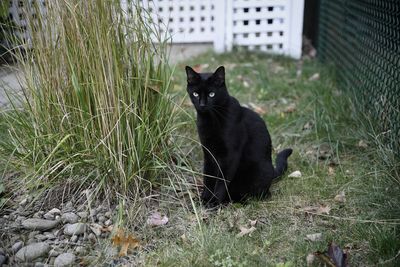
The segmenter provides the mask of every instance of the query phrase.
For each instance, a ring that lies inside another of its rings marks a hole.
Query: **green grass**
[[[220,64],[227,67],[227,80],[230,92],[244,104],[254,103],[267,111],[263,116],[271,132],[274,148],[292,147],[295,151],[289,160],[289,172],[300,170],[303,177],[297,178],[284,177],[272,186],[272,197],[265,201],[252,200],[248,205],[232,204],[213,213],[207,213],[196,201],[197,213],[190,213],[176,205],[161,203],[159,208],[170,216],[170,225],[156,229],[140,228],[135,232],[143,238],[143,243],[152,248],[151,252],[141,253],[145,266],[274,266],[284,263],[291,266],[306,266],[306,255],[319,250],[324,252],[331,241],[349,250],[351,266],[363,266],[367,265],[398,266],[400,258],[396,255],[400,249],[400,210],[398,161],[381,142],[368,118],[358,112],[348,97],[337,89],[334,82],[334,72],[331,68],[322,66],[315,61],[306,60],[301,66],[293,60],[259,54],[238,52],[220,55],[209,53],[178,65],[174,78],[176,85],[174,89],[180,96],[185,96],[185,83],[184,64],[203,64],[204,71],[214,71]],[[185,144],[189,147],[187,157],[193,160],[193,169],[201,168],[201,148],[195,141]],[[194,110],[188,103],[186,107],[191,122],[185,130],[186,135],[196,139]],[[249,236],[237,237],[239,226],[249,227],[249,220],[257,220],[256,230]],[[330,214],[305,214],[303,208],[322,205],[331,207]],[[316,159],[325,145],[329,148],[331,156],[324,160]],[[314,242],[305,240],[306,234],[322,233],[322,240]],[[334,199],[341,191],[345,192],[346,201],[342,204]],[[320,74],[320,80],[308,81],[315,72]],[[284,112],[291,104],[296,104],[293,112]],[[365,148],[357,146],[361,139],[369,145]],[[314,126],[306,131],[302,129],[309,121]],[[301,67],[301,74],[297,77],[296,73]],[[199,224],[196,215],[201,218]]]
[[[165,62],[164,44],[155,47],[149,36],[156,34],[137,17],[128,27],[123,21],[116,22],[114,15],[123,15],[113,1],[111,7],[100,1],[77,1],[77,6],[57,1],[62,24],[53,23],[60,35],[54,46],[51,31],[35,32],[33,53],[20,58],[27,80],[26,98],[11,112],[3,113],[0,125],[2,167],[7,166],[7,171],[19,171],[20,185],[39,191],[69,184],[78,185],[77,192],[87,187],[104,192],[118,202],[118,222],[126,225],[141,241],[142,247],[131,256],[133,262],[147,266],[279,266],[305,266],[308,253],[325,250],[331,241],[349,250],[351,266],[399,266],[400,234],[399,161],[382,141],[382,136],[364,114],[357,111],[347,95],[337,90],[334,80],[335,74],[332,69],[309,60],[300,63],[286,58],[239,51],[220,55],[209,53],[177,65],[174,76]],[[247,205],[231,204],[215,212],[206,212],[199,202],[198,196],[202,156],[194,121],[196,114],[186,98],[184,64],[202,64],[203,71],[213,71],[220,65],[225,65],[230,93],[244,104],[262,108],[276,150],[291,146],[295,151],[289,160],[289,173],[299,169],[303,174],[298,178],[283,177],[271,187],[272,197],[267,200],[251,200]],[[154,228],[146,226],[146,218],[153,209],[168,214],[169,224]],[[257,220],[256,231],[238,238],[239,226],[249,227],[249,220]],[[329,214],[307,213],[303,210],[311,206],[330,206]],[[322,240],[313,242],[305,240],[306,234],[322,233]],[[345,192],[346,202],[335,202],[335,195]],[[313,81],[308,79],[318,72],[321,78]],[[6,184],[7,193],[16,189]],[[361,140],[367,143],[366,148],[358,145]],[[108,261],[104,255],[98,260]],[[317,159],[327,153],[326,159]]]
[[[82,186],[88,186],[97,192],[118,191],[123,197],[136,198],[156,180],[170,159],[172,151],[168,142],[176,126],[173,121],[175,111],[169,95],[171,71],[166,61],[165,41],[155,44],[152,38],[162,39],[152,25],[147,22],[147,13],[136,11],[127,12],[121,9],[119,1],[59,1],[48,4],[46,22],[39,14],[36,19],[28,15],[28,29],[32,31],[32,47],[27,48],[28,54],[15,52],[24,73],[27,87],[22,98],[14,100],[12,112],[4,112],[5,125],[10,137],[2,140],[0,148],[2,165],[20,172],[23,185],[37,192],[50,188],[69,185],[78,190]],[[26,8],[39,8],[34,5]]]

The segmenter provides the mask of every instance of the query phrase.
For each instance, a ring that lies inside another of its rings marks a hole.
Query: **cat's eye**
[[[193,96],[196,97],[200,96],[199,95],[197,92],[193,92]]]
[[[208,97],[212,97],[211,98],[215,96],[215,93],[214,92],[210,92],[208,95],[210,96]]]

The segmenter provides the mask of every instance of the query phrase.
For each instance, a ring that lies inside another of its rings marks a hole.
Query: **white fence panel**
[[[300,58],[301,54],[302,35],[304,0],[141,0],[140,4],[148,11],[152,19],[158,26],[161,33],[171,37],[171,43],[213,43],[217,53],[231,50],[233,46],[242,47],[252,50],[257,50],[287,55],[296,58]],[[10,13],[14,21],[22,30],[20,36],[29,40],[29,34],[24,24],[23,11],[23,4],[33,0],[23,1],[11,0]],[[121,0],[121,5],[129,11],[127,4],[129,0]],[[42,4],[45,8],[45,0],[39,0]]]

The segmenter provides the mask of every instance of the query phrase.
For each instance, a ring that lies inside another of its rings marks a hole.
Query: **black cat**
[[[285,149],[278,154],[276,160],[276,168],[273,167],[271,156],[272,145],[270,135],[262,118],[251,110],[240,106],[239,102],[228,94],[225,82],[225,70],[223,66],[219,67],[214,73],[198,73],[186,65],[187,83],[187,90],[197,112],[197,127],[204,154],[204,188],[201,197],[204,204],[211,207],[229,201],[242,201],[251,196],[263,197],[269,195],[269,188],[273,179],[282,175],[287,168],[287,158],[292,154],[292,149]]]

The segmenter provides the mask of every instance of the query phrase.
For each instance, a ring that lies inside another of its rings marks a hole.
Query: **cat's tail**
[[[276,165],[275,170],[275,178],[280,177],[286,171],[288,166],[287,159],[292,153],[294,151],[290,148],[286,149],[285,149],[277,154],[275,165]]]

